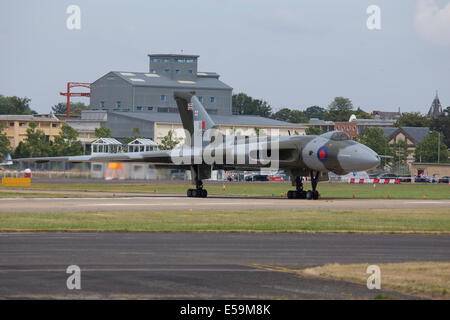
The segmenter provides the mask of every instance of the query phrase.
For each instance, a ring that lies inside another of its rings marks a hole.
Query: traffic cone
[[[355,194],[353,194],[352,197],[355,198]]]

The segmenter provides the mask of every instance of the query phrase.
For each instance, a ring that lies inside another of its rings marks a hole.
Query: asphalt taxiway
[[[231,298],[341,299],[365,298],[370,299],[381,293],[399,298],[410,298],[399,293],[382,290],[368,290],[365,283],[355,284],[309,277],[282,271],[273,271],[274,267],[298,269],[331,263],[370,263],[416,261],[450,261],[450,235],[387,235],[327,234],[166,233],[0,233],[0,298],[148,298],[152,299],[185,298],[226,299]],[[69,275],[65,272],[69,265],[78,265],[81,270],[81,290],[69,290],[65,284]]]

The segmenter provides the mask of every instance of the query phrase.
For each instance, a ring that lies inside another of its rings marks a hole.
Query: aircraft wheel
[[[194,189],[191,189],[191,196],[194,197],[198,197],[198,190]]]
[[[288,190],[287,195],[288,199],[294,199],[295,197],[295,191],[291,191],[293,190],[289,191]]]
[[[207,196],[207,190],[205,189],[201,189],[201,196],[202,198],[206,198]]]
[[[296,197],[299,199],[306,199],[307,195],[306,197],[307,192],[303,191],[297,191],[296,193]]]
[[[313,199],[313,192],[310,190],[309,189],[306,193],[306,199],[310,200]]]
[[[313,191],[313,199],[315,200],[319,199],[319,195],[318,191]]]
[[[188,189],[187,192],[187,197],[192,197],[192,189]]]

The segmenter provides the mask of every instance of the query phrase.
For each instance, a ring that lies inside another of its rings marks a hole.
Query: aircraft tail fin
[[[196,96],[194,92],[174,92],[174,97],[176,101],[178,109],[182,122],[184,129],[188,131],[192,135],[194,132],[194,123],[198,121],[201,122],[201,130],[207,130],[215,127],[215,124],[207,112],[202,104]]]

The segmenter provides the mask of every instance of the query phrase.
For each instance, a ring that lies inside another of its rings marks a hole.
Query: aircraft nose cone
[[[348,172],[355,171],[362,171],[370,169],[375,167],[379,165],[380,161],[380,157],[374,151],[367,147],[361,144],[357,144],[346,148],[339,153],[338,158],[342,168]]]

